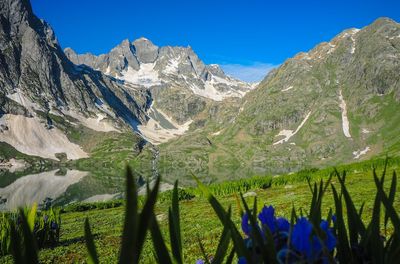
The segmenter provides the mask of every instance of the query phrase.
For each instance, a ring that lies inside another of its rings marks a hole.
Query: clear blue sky
[[[378,0],[294,1],[245,0],[241,1],[229,0],[187,0],[183,1],[119,0],[31,0],[35,13],[52,25],[63,48],[71,47],[79,53],[90,52],[96,54],[105,53],[126,38],[132,40],[144,36],[160,46],[168,45],[191,46],[204,62],[221,64],[228,73],[247,80],[257,80],[273,66],[280,64],[286,59],[301,51],[307,51],[320,42],[329,40],[344,29],[355,27],[360,28],[369,24],[379,17],[386,16],[400,22],[400,0]]]

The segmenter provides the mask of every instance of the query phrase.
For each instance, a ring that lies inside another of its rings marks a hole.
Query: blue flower
[[[245,257],[239,257],[238,262],[238,264],[247,264],[247,261]]]
[[[323,242],[317,235],[312,235],[313,225],[305,218],[303,217],[298,219],[297,223],[294,226],[292,234],[292,242],[293,248],[297,251],[310,262],[314,262],[323,259],[322,252],[324,245],[330,252],[334,249],[336,245],[336,239],[333,233],[331,228],[329,228],[329,224],[326,220],[322,220],[320,224],[320,228],[325,234]]]
[[[277,252],[277,258],[278,262],[282,264],[285,263],[292,263],[301,262],[297,260],[299,260],[299,256],[294,251],[287,248],[284,248]]]
[[[54,230],[58,229],[58,227],[57,222],[56,224],[53,220],[51,223],[51,229]]]
[[[243,240],[245,245],[247,249],[251,249],[253,247],[253,243],[252,239],[248,238],[246,238]]]
[[[321,252],[322,252],[323,246],[321,243],[321,242],[320,238],[315,235],[313,235],[311,239],[312,243],[312,251],[311,255],[307,255],[307,258],[310,260],[317,261],[319,257]]]
[[[258,216],[258,217],[261,222],[263,226],[267,226],[270,230],[272,234],[273,233],[276,231],[276,220],[274,214],[275,211],[273,207],[272,206],[266,207],[268,206],[264,206]]]
[[[332,218],[331,218],[334,224],[335,222],[336,224],[337,219],[336,215],[332,215]]]
[[[250,235],[251,228],[250,227],[249,221],[249,217],[247,213],[244,213],[242,217],[242,221],[241,226],[244,233],[248,236]]]
[[[326,220],[322,220],[320,224],[320,228],[324,231],[326,235],[326,240],[325,238],[324,243],[326,247],[329,251],[331,251],[335,248],[336,244],[336,238],[333,233],[331,228],[329,228],[329,224]]]
[[[204,264],[204,260],[200,259],[199,258],[196,262],[196,264]]]
[[[294,225],[292,235],[292,241],[291,241],[294,248],[295,249],[303,255],[307,257],[307,258],[311,257],[312,251],[311,243],[310,242],[310,238],[312,231],[312,224],[304,217],[298,219],[297,223]]]
[[[280,217],[276,219],[276,225],[279,231],[282,232],[289,232],[290,226],[290,224],[288,220],[284,218]]]

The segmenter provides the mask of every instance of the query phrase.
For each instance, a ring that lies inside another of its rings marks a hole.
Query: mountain
[[[205,65],[190,47],[158,47],[146,38],[140,38],[132,42],[125,40],[108,53],[97,56],[90,53],[79,55],[69,47],[64,50],[67,57],[77,65],[86,65],[105,74],[119,81],[127,88],[146,89],[150,91],[152,98],[152,102],[148,113],[148,122],[142,126],[139,126],[139,130],[147,139],[156,144],[165,142],[177,135],[182,135],[189,129],[189,125],[200,115],[205,113],[210,106],[215,105],[227,98],[240,98],[254,87],[254,85],[240,81],[226,75],[218,65]]]
[[[0,133],[0,141],[6,142],[22,153],[56,160],[56,154],[65,153],[68,159],[77,159],[87,157],[88,153],[67,136],[68,127],[57,126],[55,120],[60,119],[68,122],[70,126],[77,127],[81,125],[96,131],[119,131],[128,126],[134,129],[141,123],[146,123],[146,110],[150,99],[147,91],[136,89],[127,89],[115,80],[86,66],[76,66],[66,57],[59,44],[51,27],[44,21],[37,18],[33,13],[29,0],[5,0],[0,3]]]
[[[160,170],[165,172],[170,179],[187,177],[187,172],[191,171],[209,181],[213,181],[259,174],[273,174],[356,161],[387,153],[397,155],[399,150],[400,114],[400,25],[391,19],[381,18],[361,30],[353,29],[346,30],[335,37],[329,42],[319,44],[309,52],[302,52],[284,62],[280,67],[272,71],[258,86],[243,97],[240,105],[233,106],[232,112],[218,113],[215,118],[204,127],[191,132],[184,136],[160,146],[160,159],[168,162],[161,163]]]
[[[95,171],[94,175],[106,175],[110,177],[121,171],[127,161],[143,176],[161,173],[168,182],[179,178],[184,185],[192,183],[189,171],[208,182],[261,174],[275,174],[356,161],[386,154],[399,155],[400,105],[400,25],[391,19],[382,18],[363,28],[346,30],[327,42],[321,43],[309,51],[297,54],[269,73],[259,85],[255,86],[227,76],[218,65],[205,65],[190,47],[159,47],[143,37],[134,41],[125,40],[107,54],[98,55],[88,54],[78,55],[70,48],[62,50],[50,26],[35,16],[28,0],[4,0],[0,5],[0,164],[17,167],[24,163],[17,159],[53,166],[54,162],[66,163],[70,166]],[[85,177],[82,181],[85,188],[110,189],[105,185],[118,186],[111,179],[94,182],[93,178]]]
[[[125,40],[107,54],[96,56],[90,54],[78,55],[70,48],[62,50],[51,27],[45,22],[34,15],[29,1],[21,0],[1,1],[0,24],[0,141],[5,142],[20,152],[29,155],[58,160],[57,156],[64,152],[69,160],[89,157],[91,151],[72,138],[71,133],[87,134],[87,129],[102,132],[133,130],[139,135],[156,144],[185,133],[197,115],[226,98],[243,96],[252,86],[225,75],[218,65],[205,65],[197,56],[191,48],[173,47],[158,47],[146,39],[142,38],[132,42]],[[135,141],[142,142],[138,137]]]
[[[132,86],[143,87],[164,87],[170,85],[176,85],[183,86],[197,95],[216,101],[221,101],[225,98],[230,97],[241,97],[252,88],[252,85],[235,79],[226,75],[220,67],[216,64],[206,65],[200,60],[191,47],[174,47],[168,46],[160,48],[147,39],[143,37],[131,42],[127,39],[114,48],[107,54],[96,56],[89,53],[78,56],[70,47],[64,50],[67,57],[78,66],[83,64],[100,71],[121,81]]]

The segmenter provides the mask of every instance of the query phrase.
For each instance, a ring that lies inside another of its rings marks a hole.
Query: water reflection
[[[34,203],[41,203],[46,200],[55,200],[64,194],[70,186],[79,182],[89,174],[87,172],[75,170],[67,170],[63,176],[57,174],[58,170],[51,171],[43,172],[35,174],[32,174],[18,178],[6,186],[2,186],[0,189],[0,196],[2,201],[0,205],[0,210],[5,210],[14,209],[21,206],[28,206]]]

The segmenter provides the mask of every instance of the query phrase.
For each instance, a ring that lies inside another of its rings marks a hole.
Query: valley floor
[[[83,230],[84,221],[87,216],[90,220],[98,252],[103,263],[116,263],[117,259],[124,215],[124,207],[107,209],[96,209],[83,212],[72,212],[62,214],[61,239],[61,245],[53,249],[45,249],[40,252],[40,258],[42,263],[81,263],[85,261],[87,256]],[[210,205],[205,198],[197,197],[191,200],[181,202],[181,220],[184,249],[185,263],[193,263],[202,256],[197,240],[198,236],[204,245],[206,250],[210,255],[215,252],[218,239],[222,230],[222,226]],[[277,215],[289,216],[293,204],[299,212],[303,207],[308,208],[311,198],[310,190],[303,174],[274,176],[271,188],[250,190],[257,194],[259,209],[263,204],[275,206]],[[355,203],[357,208],[365,201],[364,215],[365,219],[370,218],[375,188],[371,168],[374,163],[362,163],[344,166],[338,169],[346,169],[347,173],[346,183]],[[156,214],[165,236],[168,226],[167,213],[170,201],[160,201],[157,205]],[[219,201],[226,207],[232,204],[234,222],[240,227],[240,221],[235,195],[217,197]],[[142,263],[155,263],[151,241],[147,239],[142,256]],[[322,207],[326,210],[323,215],[327,215],[329,208],[334,208],[331,190],[329,187]],[[322,178],[326,180],[329,173],[333,168],[309,173],[313,182]],[[400,163],[396,160],[389,164],[388,173],[389,179],[394,170],[399,171]],[[0,258],[0,263],[12,263],[11,257]],[[400,202],[398,194],[395,201],[396,209],[400,210]],[[378,174],[383,170],[382,162],[378,163]],[[339,188],[337,180],[333,178],[331,182]],[[255,198],[251,196],[245,199],[251,201]],[[397,195],[400,190],[399,185],[397,185]]]

